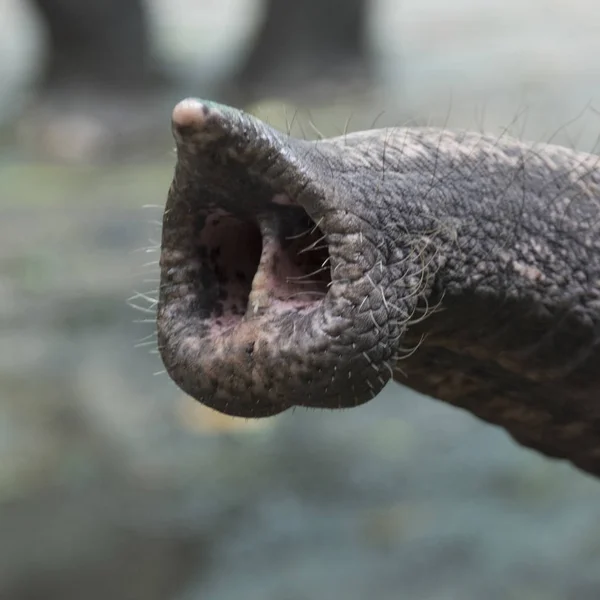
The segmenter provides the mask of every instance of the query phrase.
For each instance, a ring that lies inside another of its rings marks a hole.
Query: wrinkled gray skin
[[[391,378],[413,389],[462,408],[487,421],[504,427],[518,442],[552,457],[564,458],[592,474],[600,475],[600,158],[553,145],[528,145],[510,138],[428,128],[373,130],[316,142],[291,139],[241,111],[188,99],[173,109],[173,129],[177,144],[177,164],[164,215],[158,319],[159,348],[169,376],[190,396],[224,413],[252,418],[271,416],[294,406],[347,409],[371,400]]]

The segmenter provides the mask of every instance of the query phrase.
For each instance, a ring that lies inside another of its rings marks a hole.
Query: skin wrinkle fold
[[[185,392],[219,411],[254,418],[269,416],[293,406],[339,408],[359,405],[375,397],[391,377],[415,390],[457,406],[506,429],[519,443],[550,456],[565,459],[593,474],[600,475],[600,157],[552,145],[522,143],[513,138],[431,128],[373,130],[315,142],[295,141],[236,109],[192,100],[175,108],[172,125],[178,149],[177,162],[164,216],[158,318],[159,348],[168,373]],[[229,306],[234,293],[224,258],[199,259],[199,250],[217,252],[228,240],[206,237],[207,249],[199,242],[204,216],[218,210],[243,227],[263,231],[263,245],[285,248],[271,238],[280,227],[258,227],[259,219],[281,220],[324,237],[309,253],[306,274],[320,268],[325,257],[330,270],[326,296],[284,298],[277,276],[260,277],[272,308],[253,318],[229,316],[235,324],[227,330],[219,324],[219,303]]]

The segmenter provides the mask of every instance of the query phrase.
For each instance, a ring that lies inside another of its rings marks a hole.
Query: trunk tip
[[[195,98],[187,98],[177,103],[172,112],[172,121],[173,127],[177,133],[184,135],[190,132],[202,129],[211,111],[207,103],[205,103]]]

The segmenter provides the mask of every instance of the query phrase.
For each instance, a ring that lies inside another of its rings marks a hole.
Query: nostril
[[[316,224],[299,208],[289,208],[261,214],[256,217],[234,215],[218,209],[202,217],[200,231],[196,238],[195,261],[198,265],[198,275],[192,285],[196,291],[198,306],[205,318],[210,319],[213,333],[220,335],[246,318],[257,318],[269,311],[274,312],[315,308],[327,294],[331,280],[330,256],[325,236]],[[248,349],[247,354],[252,355],[254,349]]]
[[[279,279],[289,298],[295,298],[299,301],[308,303],[318,301],[326,295],[331,281],[331,272],[329,248],[326,242],[326,237],[315,223],[306,216],[304,223],[305,229],[301,234],[287,237],[283,246],[284,263],[287,268],[279,273]]]
[[[197,258],[200,264],[200,277],[197,283],[199,301],[211,316],[220,316],[221,325],[232,325],[242,317],[246,310],[253,280],[259,264],[262,248],[262,238],[259,228],[255,223],[226,214],[216,212],[205,217],[199,236],[197,246]]]
[[[262,235],[262,252],[257,270],[253,280],[246,314],[249,319],[260,316],[269,311],[274,312],[314,308],[327,293],[331,278],[328,249],[325,237],[305,213],[297,210],[281,212],[262,213],[258,218]]]

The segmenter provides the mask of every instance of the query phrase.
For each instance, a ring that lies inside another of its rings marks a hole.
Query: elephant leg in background
[[[146,88],[155,86],[161,79],[152,53],[150,34],[144,0],[30,0],[40,16],[47,30],[49,43],[44,84],[50,87],[81,85],[99,88]]]
[[[46,28],[48,42],[41,79],[33,91],[30,105],[24,108],[14,124],[16,142],[30,154],[69,163],[83,163],[120,159],[139,151],[145,153],[157,146],[155,142],[165,137],[164,114],[168,114],[174,101],[172,85],[168,74],[153,54],[151,34],[145,0],[29,0]]]
[[[242,97],[250,101],[265,94],[295,92],[321,85],[328,86],[356,81],[369,82],[371,74],[371,64],[368,46],[368,33],[367,26],[371,0],[266,0],[265,17],[256,35],[254,44],[231,82]]]
[[[301,85],[325,79],[342,79],[368,73],[370,64],[367,43],[367,24],[370,0],[265,0],[265,18],[239,71],[233,75],[235,84],[253,89],[263,86]],[[159,77],[157,63],[153,56],[144,0],[30,0],[40,15],[48,31],[49,43],[48,60],[45,73],[48,85],[59,86],[74,83],[102,87],[138,88],[155,85]]]
[[[131,148],[149,148],[149,140],[166,133],[164,118],[174,103],[175,82],[170,82],[152,52],[152,42],[144,0],[30,0],[47,29],[49,43],[43,80],[34,97],[33,105],[17,123],[18,140],[37,153],[70,162],[95,160],[129,155]],[[369,0],[265,0],[265,19],[240,69],[233,73],[220,100],[240,107],[270,94],[283,95],[297,101],[348,83],[365,84],[371,72],[366,37]],[[198,89],[196,95],[205,96],[208,90]]]

